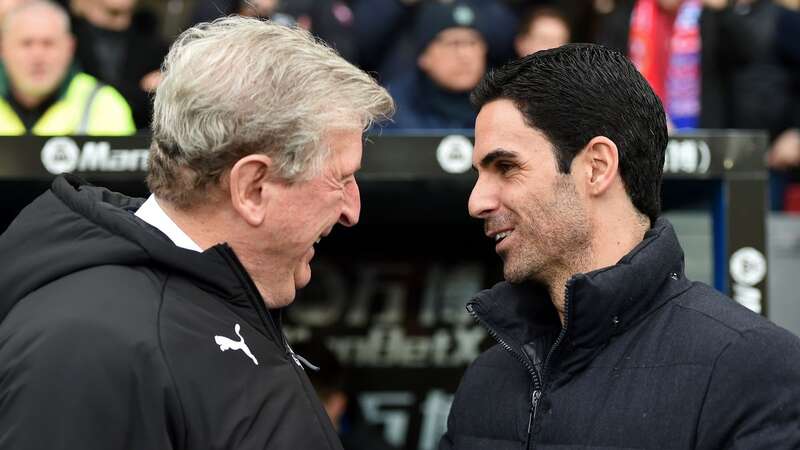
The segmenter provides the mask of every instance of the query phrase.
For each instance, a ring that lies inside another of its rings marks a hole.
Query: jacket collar
[[[672,225],[665,218],[659,218],[637,246],[614,266],[574,276],[568,281],[565,307],[566,318],[563,330],[561,369],[572,371],[582,367],[615,335],[622,333],[680,293],[688,289],[690,282],[685,278],[683,254]],[[562,328],[548,292],[543,286],[532,283],[514,284],[502,282],[492,288],[480,293],[469,303],[468,308],[494,333],[522,354],[522,344],[537,340]]]
[[[249,276],[244,270],[233,252],[226,244],[218,244],[202,253],[186,250],[173,245],[165,235],[132,214],[144,201],[92,186],[72,174],[56,177],[50,190],[41,196],[22,212],[0,238],[0,252],[16,262],[0,274],[0,322],[16,302],[30,292],[60,277],[91,267],[102,265],[145,266],[157,267],[190,279],[193,284],[224,299],[239,309],[251,309],[247,295],[257,296],[258,301],[262,301]]]

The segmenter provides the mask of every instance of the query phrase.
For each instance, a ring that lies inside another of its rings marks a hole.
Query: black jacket
[[[661,218],[640,244],[613,267],[574,276],[566,285],[566,321],[563,329],[545,290],[533,286],[502,283],[481,293],[468,304],[468,309],[499,343],[481,355],[466,371],[454,401],[440,449],[472,450],[477,449],[505,450],[525,448],[550,449],[800,449],[800,339],[704,285],[684,278],[683,255],[671,225]]]
[[[98,28],[82,18],[74,18],[72,25],[77,43],[75,57],[82,71],[94,76],[118,90],[130,105],[135,123],[138,129],[146,129],[150,127],[153,112],[152,95],[141,89],[140,84],[143,77],[151,72],[159,70],[169,48],[160,36],[156,16],[145,10],[135,13],[130,28],[124,31],[111,31]]]
[[[341,449],[340,443],[305,374],[286,343],[281,329],[279,312],[269,312],[250,278],[229,246],[221,243],[202,253],[181,249],[133,214],[143,201],[82,184],[78,179],[58,177],[49,190],[25,209],[0,238],[0,250],[4,263],[0,278],[0,448],[17,450],[52,449],[161,449]],[[250,353],[240,349],[243,341]]]

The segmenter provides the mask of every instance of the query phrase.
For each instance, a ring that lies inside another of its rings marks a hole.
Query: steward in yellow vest
[[[33,2],[24,2],[7,12],[0,28],[0,126],[0,135],[20,135],[29,133],[39,135],[128,135],[136,132],[129,105],[119,92],[87,74],[78,72],[72,63],[75,45],[70,29],[69,17],[62,7],[50,0],[40,0]]]
[[[88,74],[71,71],[67,76],[59,90],[41,105],[33,110],[27,110],[16,102],[7,85],[0,102],[0,135],[21,135],[30,133],[36,135],[130,135],[136,132],[129,106],[123,97],[112,87],[104,84]]]

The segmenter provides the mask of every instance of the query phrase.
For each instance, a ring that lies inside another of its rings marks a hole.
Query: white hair
[[[346,61],[333,50],[317,40],[304,30],[257,19],[232,16],[197,25],[181,34],[173,45],[162,66],[163,79],[156,91],[148,183],[152,192],[179,207],[189,207],[236,161],[247,154],[262,153],[270,155],[275,163],[275,174],[290,181],[312,178],[320,169],[329,151],[321,143],[325,131],[341,128],[362,129],[393,114],[394,104],[388,93],[367,74]]]

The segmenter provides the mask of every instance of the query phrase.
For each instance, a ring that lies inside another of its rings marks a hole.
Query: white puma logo
[[[237,350],[241,350],[253,361],[255,365],[258,365],[258,361],[252,353],[244,341],[244,339],[240,333],[240,326],[237,322],[235,325],[235,333],[239,336],[240,340],[239,341],[235,341],[229,338],[222,336],[215,336],[214,339],[217,345],[219,345],[222,352],[230,349]]]

